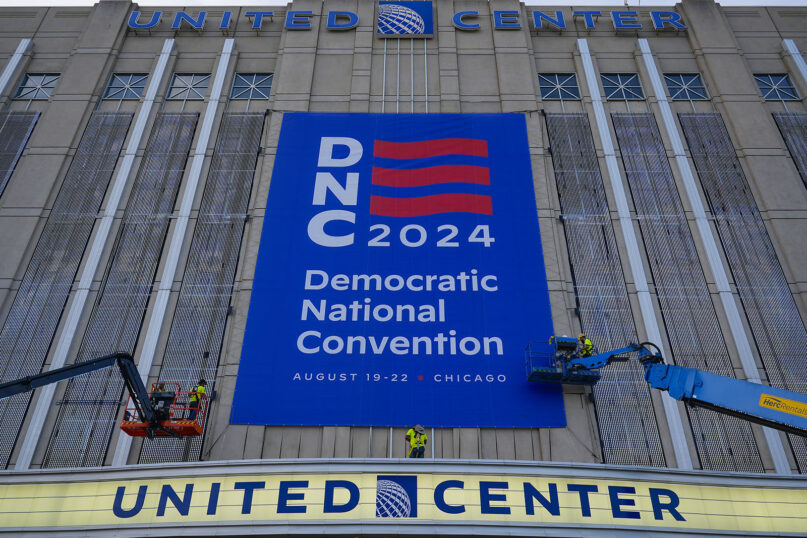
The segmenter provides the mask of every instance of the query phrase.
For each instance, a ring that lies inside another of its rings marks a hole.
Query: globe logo
[[[417,12],[405,6],[394,4],[383,4],[379,6],[377,27],[379,34],[423,34],[425,31],[425,21]]]
[[[376,506],[376,517],[389,518],[397,518],[410,517],[411,513],[411,501],[404,487],[393,481],[379,479],[377,483]]]

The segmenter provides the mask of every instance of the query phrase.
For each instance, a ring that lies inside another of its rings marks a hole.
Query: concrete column
[[[649,290],[638,243],[632,221],[623,182],[600,91],[593,60],[586,39],[578,39],[577,43],[584,69],[584,75],[592,100],[596,125],[605,157],[607,172],[606,177],[613,192],[623,238],[627,251],[627,256],[636,290],[642,318],[648,339],[658,344],[663,355],[661,334]],[[692,469],[693,467],[677,402],[665,392],[662,397],[665,414],[669,425],[677,466],[681,469]]]

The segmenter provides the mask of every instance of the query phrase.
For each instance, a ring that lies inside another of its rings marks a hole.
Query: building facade
[[[90,8],[0,8],[0,328],[0,382],[116,351],[131,351],[147,381],[171,380],[189,388],[201,375],[214,393],[202,437],[134,441],[119,430],[127,395],[115,371],[100,372],[0,401],[0,463],[10,486],[34,476],[79,481],[80,474],[27,474],[30,470],[107,467],[99,480],[122,480],[125,465],[149,465],[155,481],[165,469],[183,469],[188,475],[253,474],[234,460],[297,460],[298,469],[320,472],[299,459],[391,459],[406,457],[403,424],[304,426],[230,423],[272,176],[285,116],[291,113],[411,114],[518,114],[524,121],[554,333],[574,335],[583,330],[602,351],[645,340],[658,344],[669,362],[807,393],[804,351],[807,347],[807,114],[802,97],[807,94],[807,8],[761,7],[725,8],[709,0],[686,0],[672,8],[616,7],[610,8],[533,7],[509,0],[433,2],[433,31],[427,39],[383,35],[379,3],[353,0],[297,0],[282,8],[141,8],[128,1],[103,0]],[[807,439],[678,402],[648,387],[636,362],[612,365],[593,388],[563,387],[564,428],[429,427],[426,457],[452,461],[456,474],[477,472],[469,460],[487,460],[484,473],[538,474],[573,466],[513,468],[502,462],[572,462],[612,480],[631,480],[625,466],[657,468],[641,480],[669,480],[798,489],[798,479],[764,479],[761,474],[800,475],[807,472]],[[650,495],[649,513],[667,505]],[[372,472],[379,461],[350,470]],[[344,527],[343,532],[382,532]]]

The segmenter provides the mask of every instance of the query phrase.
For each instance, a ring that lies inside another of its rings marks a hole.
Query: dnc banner
[[[337,114],[287,113],[283,120],[261,240],[231,420],[235,424],[434,426],[563,427],[565,420],[560,387],[530,384],[526,379],[523,351],[529,341],[547,341],[553,331],[537,218],[525,121],[520,114]]]

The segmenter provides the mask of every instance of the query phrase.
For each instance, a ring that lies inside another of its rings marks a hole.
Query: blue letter
[[[595,25],[593,17],[598,16],[602,13],[599,11],[573,11],[573,15],[583,15],[585,22],[586,28],[593,29]]]
[[[207,515],[215,515],[217,510],[217,505],[220,489],[221,484],[216,482],[217,483],[212,483],[207,511]]]
[[[328,480],[325,484],[325,495],[323,512],[328,513],[342,513],[351,511],[358,505],[360,493],[358,487],[352,482],[340,480]],[[344,505],[334,505],[334,491],[337,487],[346,489],[349,493],[349,499]]]
[[[252,28],[255,29],[260,29],[262,25],[264,15],[269,17],[273,16],[273,11],[248,11],[244,13],[247,16],[254,16]]]
[[[494,11],[494,24],[495,29],[518,29],[522,27],[518,21],[519,11]]]
[[[113,514],[120,518],[129,518],[138,514],[143,507],[147,491],[147,486],[142,484],[139,488],[135,503],[132,509],[126,510],[122,508],[122,502],[125,492],[125,487],[123,486],[118,487],[113,505]]]
[[[653,21],[653,25],[655,29],[664,29],[664,24],[667,23],[671,24],[675,28],[681,30],[687,29],[687,26],[681,22],[681,15],[673,11],[651,11],[651,17]]]
[[[685,521],[685,519],[676,509],[680,502],[677,494],[672,491],[667,489],[649,488],[649,492],[653,509],[655,520],[663,520],[662,510],[668,510],[677,521]],[[662,503],[660,499],[661,494],[671,499],[666,503]]]
[[[171,29],[180,29],[181,24],[183,20],[187,22],[195,29],[199,30],[203,29],[207,11],[200,11],[196,19],[194,19],[185,12],[178,12],[175,17]]]
[[[290,488],[308,488],[308,481],[280,481],[277,513],[306,513],[306,506],[288,506],[288,501],[293,500],[304,500],[304,493],[289,493]]]
[[[641,24],[637,22],[638,13],[635,11],[612,11],[611,14],[615,29],[630,28],[641,28]]]
[[[359,18],[356,13],[347,11],[330,11],[328,16],[327,29],[332,30],[346,30],[354,28],[359,24]],[[347,22],[338,23],[336,18],[347,18]]]
[[[480,24],[471,24],[465,23],[463,19],[466,17],[474,17],[478,16],[478,11],[462,11],[458,12],[453,16],[452,21],[454,25],[457,29],[466,30],[475,30],[480,28]]]
[[[591,517],[591,512],[588,494],[592,492],[597,492],[598,490],[597,485],[569,484],[567,488],[570,491],[578,491],[580,498],[582,517]]]
[[[193,483],[189,484],[186,484],[182,501],[170,485],[163,485],[160,496],[156,515],[159,517],[164,516],[167,502],[170,499],[172,503],[179,513],[184,516],[187,516],[191,505],[193,487]]]
[[[310,19],[313,15],[313,11],[288,11],[286,19],[285,28],[289,30],[305,30],[311,28]]]
[[[140,11],[133,11],[129,18],[128,24],[130,28],[137,29],[146,29],[151,28],[157,25],[160,21],[162,13],[161,11],[155,11],[152,15],[151,19],[148,23],[144,24],[140,24],[138,21],[140,15]]]
[[[445,491],[450,488],[455,488],[462,489],[464,486],[464,482],[456,480],[447,480],[449,481],[444,481],[437,485],[434,491],[434,499],[436,507],[443,512],[451,514],[457,514],[465,512],[465,508],[464,505],[448,505],[444,500]]]
[[[533,499],[537,499],[546,510],[554,516],[560,516],[560,509],[557,485],[554,483],[548,483],[550,500],[547,500],[539,491],[539,490],[530,484],[525,482],[524,484],[525,506],[527,515],[535,515]]]
[[[265,486],[265,482],[261,481],[262,482],[236,482],[234,485],[234,489],[244,489],[244,495],[241,514],[247,514],[251,513],[251,506],[253,498],[253,491],[256,489],[263,489]]]
[[[609,486],[609,495],[611,504],[612,514],[614,518],[640,519],[641,516],[639,512],[631,511],[625,511],[620,508],[622,506],[635,506],[635,500],[631,499],[619,499],[619,493],[635,494],[635,488],[631,487]]]
[[[490,501],[506,501],[506,494],[491,494],[489,490],[493,488],[500,489],[508,489],[508,485],[507,482],[494,482],[480,481],[480,508],[482,514],[510,514],[510,507],[490,507]]]
[[[535,28],[539,29],[543,27],[543,21],[545,20],[549,23],[560,29],[565,29],[566,25],[564,17],[563,12],[558,9],[555,13],[556,18],[553,19],[544,13],[540,11],[534,11],[533,13]]]
[[[231,18],[232,12],[228,11],[225,11],[222,16],[222,19],[219,28],[222,29],[226,29],[229,27]]]

